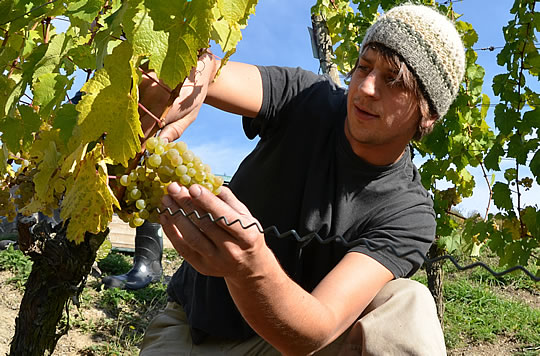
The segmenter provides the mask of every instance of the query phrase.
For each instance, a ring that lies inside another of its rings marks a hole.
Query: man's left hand
[[[166,234],[179,254],[197,270],[204,275],[237,278],[248,278],[255,273],[260,254],[269,251],[264,240],[264,234],[260,232],[260,226],[258,222],[251,214],[244,204],[240,202],[228,188],[224,187],[218,197],[200,185],[193,185],[188,189],[175,183],[171,183],[168,188],[168,194],[163,197],[162,202],[165,208],[169,208],[173,213],[182,208],[188,217],[178,213],[172,216],[168,213],[161,214],[161,223]],[[207,213],[217,220],[213,223]],[[196,210],[201,218],[191,213]],[[252,225],[245,229],[241,226]]]

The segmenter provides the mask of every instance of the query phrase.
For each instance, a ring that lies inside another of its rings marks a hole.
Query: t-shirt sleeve
[[[305,98],[305,91],[314,90],[315,86],[329,80],[324,76],[316,75],[315,73],[298,68],[267,66],[257,66],[261,74],[263,89],[263,100],[261,108],[256,118],[243,117],[243,128],[248,138],[252,139],[258,135],[262,137],[269,134],[281,124],[280,119],[286,116],[287,110],[295,105],[299,105],[298,98]]]
[[[360,252],[371,257],[383,265],[392,272],[395,278],[410,277],[422,266],[426,254],[434,239],[436,227],[435,216],[429,198],[419,200],[406,195],[385,206],[385,210],[381,212],[373,223],[374,227],[362,232],[359,236],[360,244],[351,248],[349,252],[353,251]]]

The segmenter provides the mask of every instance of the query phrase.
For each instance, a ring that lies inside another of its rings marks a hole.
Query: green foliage
[[[531,308],[523,303],[505,300],[495,294],[485,286],[472,284],[466,280],[459,280],[454,282],[449,282],[444,285],[445,305],[445,339],[449,347],[454,347],[460,345],[462,339],[472,339],[479,343],[486,342],[492,342],[500,335],[505,335],[516,339],[525,344],[536,345],[540,342],[540,310]]]
[[[425,159],[420,169],[423,185],[432,192],[438,225],[437,229],[438,243],[448,251],[456,250],[458,232],[462,227],[452,218],[451,210],[465,198],[471,196],[476,182],[469,170],[479,166],[484,173],[484,179],[491,193],[490,199],[501,212],[470,220],[465,225],[461,241],[468,249],[477,248],[486,243],[501,257],[501,264],[508,266],[518,263],[527,265],[530,257],[540,246],[540,237],[538,229],[538,206],[524,206],[520,198],[524,190],[530,189],[534,180],[540,184],[540,143],[538,136],[540,125],[540,96],[527,83],[527,78],[532,78],[532,82],[537,82],[540,74],[540,58],[535,31],[540,27],[540,21],[534,0],[515,0],[511,12],[515,17],[503,28],[506,44],[497,57],[497,63],[503,67],[504,72],[494,77],[492,86],[496,98],[490,98],[482,92],[485,70],[476,63],[478,56],[474,48],[478,40],[478,35],[471,24],[460,20],[460,16],[453,11],[451,2],[438,2],[431,0],[419,0],[414,2],[433,6],[453,20],[462,37],[466,52],[466,72],[458,96],[443,120],[437,124],[432,133],[421,141],[414,143],[415,149]],[[340,71],[344,74],[351,70],[358,56],[359,47],[367,27],[375,21],[379,14],[394,6],[407,1],[393,0],[318,0],[311,13],[320,14],[326,19],[334,46],[334,59]],[[500,165],[502,159],[515,161],[515,167],[504,172],[505,181],[493,180],[502,169]],[[492,102],[498,102],[494,111],[494,129],[487,124],[488,109]],[[529,168],[533,178],[523,175]],[[441,183],[449,187],[444,189],[438,188]],[[486,212],[492,204],[486,201]],[[494,171],[490,179],[487,169]]]
[[[19,250],[14,250],[13,245],[9,245],[9,246],[6,250],[0,251],[0,270],[7,270],[11,271],[15,275],[8,281],[16,283],[20,287],[22,287],[28,278],[31,272],[33,262]]]
[[[29,182],[24,199],[17,203],[19,211],[29,214],[39,211],[49,215],[62,203],[62,219],[70,221],[67,234],[69,240],[81,242],[87,232],[97,233],[105,230],[112,218],[113,210],[120,211],[118,200],[109,186],[109,168],[129,165],[141,150],[142,131],[139,123],[138,90],[141,64],[156,72],[157,76],[172,88],[181,84],[196,65],[200,52],[215,43],[227,53],[223,63],[233,52],[250,15],[254,12],[257,0],[182,0],[171,4],[157,0],[79,0],[67,2],[55,1],[37,5],[34,1],[0,1],[0,64],[3,74],[0,80],[0,131],[2,143],[0,154],[0,190],[17,187],[22,179]],[[72,89],[75,73],[87,72],[88,80],[82,89],[84,95],[76,106],[66,100],[67,92]],[[56,18],[69,22],[68,28],[62,33],[55,30]],[[12,162],[19,166],[15,172]]]

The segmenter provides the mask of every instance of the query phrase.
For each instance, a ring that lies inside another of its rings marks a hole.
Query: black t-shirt
[[[271,232],[265,235],[266,242],[274,252],[286,272],[307,291],[311,291],[342,258],[347,252],[354,251],[369,255],[390,270],[396,278],[412,275],[423,264],[423,258],[417,253],[408,253],[415,249],[426,252],[435,236],[435,219],[431,198],[421,184],[419,175],[411,160],[408,149],[399,161],[389,166],[372,166],[354,154],[344,134],[344,122],[346,115],[346,91],[332,83],[329,79],[300,69],[272,67],[259,67],[263,81],[263,104],[257,119],[243,118],[244,129],[247,136],[252,138],[259,134],[261,139],[254,150],[243,161],[230,183],[230,188],[265,228],[275,226],[282,235],[292,229],[301,237],[318,235],[308,243],[298,242],[291,233],[281,239]],[[205,333],[231,339],[240,339],[252,336],[253,332],[237,310],[222,278],[204,276],[195,271],[188,263],[184,263],[171,280],[168,290],[171,299],[183,305],[195,334]],[[333,238],[337,236],[343,237],[339,241]]]

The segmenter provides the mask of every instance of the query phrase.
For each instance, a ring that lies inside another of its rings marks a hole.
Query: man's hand
[[[228,188],[223,187],[220,195],[216,196],[206,189],[198,185],[193,185],[188,189],[173,182],[168,188],[168,195],[165,195],[162,201],[165,208],[169,208],[173,213],[181,207],[189,217],[185,217],[180,213],[172,216],[165,212],[161,216],[161,223],[166,234],[175,248],[196,270],[205,275],[230,278],[251,278],[257,274],[262,254],[271,253],[267,248],[264,239],[264,235],[258,230],[259,223],[250,213],[244,204],[240,202]],[[229,226],[221,218],[215,224],[208,216],[201,217],[208,213],[215,219],[225,217],[228,223],[237,221]],[[191,213],[195,210],[199,213],[200,219]],[[246,229],[241,226],[240,222],[245,226],[252,225]]]
[[[206,97],[209,84],[213,80],[219,66],[219,61],[211,53],[207,52],[200,57],[196,68],[193,68],[183,84],[179,93],[165,117],[162,118],[162,125],[164,125],[161,131],[160,136],[171,142],[180,137],[188,126],[195,120]],[[139,89],[140,103],[147,109],[154,114],[155,117],[160,118],[166,107],[171,95],[172,89],[168,88],[163,82],[158,83],[157,75],[153,72],[148,72],[143,74]],[[156,123],[154,118],[141,109],[139,109],[140,118],[143,131],[146,138]]]

